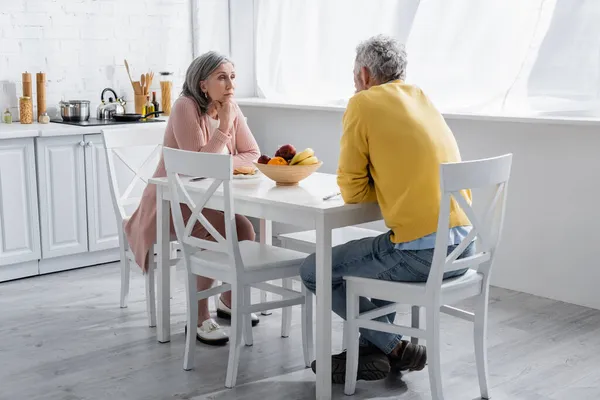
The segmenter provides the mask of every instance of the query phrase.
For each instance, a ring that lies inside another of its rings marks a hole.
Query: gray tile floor
[[[119,274],[117,263],[0,284],[0,400],[169,399],[232,399],[261,400],[272,399],[301,400],[314,398],[314,377],[311,371],[303,368],[298,308],[294,310],[292,334],[287,340],[280,337],[280,312],[264,318],[254,330],[256,345],[242,349],[237,388],[229,390],[224,388],[227,354],[227,347],[213,348],[197,344],[197,368],[189,373],[182,370],[184,341],[184,290],[181,281],[172,301],[172,342],[165,344],[156,343],[154,329],[146,327],[142,274],[133,273],[130,306],[126,310],[118,308]],[[570,400],[600,399],[600,311],[496,288],[492,292],[489,327],[489,353],[492,394],[493,399]],[[444,315],[442,322],[443,355],[442,360],[444,387],[448,399],[479,399],[470,325]],[[385,399],[418,400],[430,399],[427,370],[376,382],[359,382],[354,399]],[[341,322],[335,319],[334,350],[340,350]],[[345,398],[342,387],[335,386],[334,398]],[[398,318],[408,322],[408,315],[401,313]]]

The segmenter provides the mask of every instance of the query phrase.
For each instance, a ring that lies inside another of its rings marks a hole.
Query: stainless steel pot
[[[61,114],[63,121],[76,122],[87,121],[90,116],[90,101],[86,100],[72,100],[68,101],[62,101],[59,103]]]

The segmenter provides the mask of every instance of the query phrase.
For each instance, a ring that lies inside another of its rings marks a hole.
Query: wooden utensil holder
[[[135,113],[138,114],[143,114],[143,108],[146,102],[146,96],[141,94],[135,94],[134,97],[134,103]]]

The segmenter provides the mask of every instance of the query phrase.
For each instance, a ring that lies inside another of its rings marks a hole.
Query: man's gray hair
[[[200,82],[205,80],[221,65],[225,63],[233,63],[225,56],[214,51],[209,51],[194,59],[188,68],[186,74],[186,76],[181,95],[194,99],[198,106],[201,115],[206,113],[209,105],[211,101],[207,94],[203,93],[200,87]]]
[[[357,68],[366,67],[378,83],[382,84],[390,81],[399,79],[404,80],[406,76],[407,56],[404,45],[400,44],[392,37],[381,35],[377,35],[366,40],[358,45],[356,50],[357,54],[355,60]]]

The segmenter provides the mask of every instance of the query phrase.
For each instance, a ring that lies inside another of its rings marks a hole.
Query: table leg
[[[170,217],[170,202],[163,199],[163,191],[169,189],[164,189],[160,186],[157,186],[157,270],[158,274],[157,305],[157,337],[159,342],[164,343],[170,341],[170,268],[169,264],[170,252]]]
[[[316,228],[316,363],[317,367],[316,384],[316,399],[320,400],[331,399],[331,358],[332,324],[331,312],[332,308],[332,253],[331,249],[332,245],[332,231],[324,217],[322,217],[317,221]]]
[[[260,219],[260,243],[266,244],[268,245],[272,245],[272,221],[263,219]],[[260,302],[262,303],[267,302],[267,292],[262,290],[260,292]],[[267,310],[260,313],[263,315],[272,315],[271,311]]]

